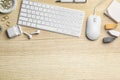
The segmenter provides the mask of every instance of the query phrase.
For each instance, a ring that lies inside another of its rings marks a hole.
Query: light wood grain
[[[100,15],[102,19],[102,29],[100,38],[96,41],[89,41],[85,36],[86,23],[87,17],[93,13],[93,9],[95,5],[100,1],[98,0],[88,0],[88,2],[84,4],[62,3],[55,3],[55,0],[37,0],[35,1],[56,5],[85,11],[85,17],[81,37],[79,38],[59,34],[46,31],[41,31],[41,35],[34,36],[32,40],[29,40],[23,35],[14,39],[8,39],[5,32],[8,27],[6,25],[5,27],[5,22],[0,22],[0,23],[3,27],[3,31],[0,35],[0,80],[120,80],[120,75],[119,77],[120,71],[120,49],[119,45],[120,41],[119,38],[112,43],[110,44],[103,44],[102,41],[103,37],[109,36],[104,29],[104,25],[107,23],[114,23],[114,22],[103,14],[105,10],[111,2],[113,0],[105,0],[97,9],[97,15]],[[17,0],[17,5],[16,10],[9,14],[8,14],[10,17],[9,21],[11,22],[11,26],[16,25],[18,17],[20,6],[21,0]],[[35,29],[28,28],[26,27],[21,28],[25,31],[30,32],[35,31]],[[0,19],[4,16],[6,16],[4,14],[0,14]],[[120,31],[120,29],[119,25],[116,29],[116,30]]]

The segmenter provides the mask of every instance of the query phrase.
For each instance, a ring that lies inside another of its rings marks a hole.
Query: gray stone
[[[103,43],[110,43],[112,42],[117,38],[113,37],[106,37],[104,38],[103,39]]]

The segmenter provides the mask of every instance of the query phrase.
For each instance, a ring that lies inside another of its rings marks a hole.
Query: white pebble
[[[108,32],[111,36],[118,37],[120,36],[120,32],[113,30],[109,30]]]

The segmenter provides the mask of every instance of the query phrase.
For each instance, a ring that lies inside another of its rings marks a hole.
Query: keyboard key
[[[23,0],[24,5],[25,4],[28,4],[30,2],[26,0]]]
[[[21,9],[22,12],[27,12],[27,9]]]
[[[24,21],[28,21],[28,18],[22,17],[19,18],[19,19]]]
[[[26,17],[28,15],[26,13],[22,13],[19,15]]]
[[[29,22],[27,22],[27,26],[31,26],[31,23]]]
[[[21,22],[19,19],[18,24],[22,24],[22,20]]]
[[[23,3],[22,8],[26,8],[26,5],[24,4]]]

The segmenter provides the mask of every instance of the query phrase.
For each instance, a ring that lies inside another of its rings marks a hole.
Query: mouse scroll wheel
[[[93,21],[96,22],[97,22],[96,18],[94,18]]]

